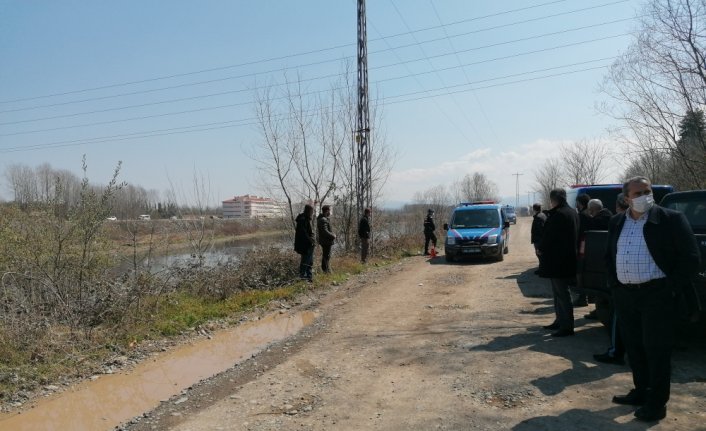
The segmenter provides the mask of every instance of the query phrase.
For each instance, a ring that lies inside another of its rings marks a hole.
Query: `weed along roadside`
[[[4,253],[12,248],[28,261],[5,262],[2,297],[5,309],[0,346],[0,386],[3,416],[0,420],[0,429],[5,429],[3,423],[21,424],[20,417],[30,417],[27,412],[41,412],[47,396],[55,406],[65,397],[85,397],[84,385],[98,386],[98,381],[115,374],[128,376],[149,358],[158,357],[184,343],[191,343],[245,322],[272,309],[288,309],[312,294],[343,283],[351,276],[367,270],[354,256],[338,255],[334,257],[333,273],[317,274],[312,284],[296,281],[295,255],[288,248],[260,246],[243,255],[237,264],[229,263],[212,266],[196,265],[155,272],[136,263],[155,251],[165,235],[158,235],[146,226],[132,232],[135,268],[116,279],[107,278],[113,253],[108,241],[87,245],[91,271],[81,270],[81,243],[71,235],[73,227],[57,222],[48,228],[54,231],[44,236],[48,245],[64,235],[63,251],[52,247],[40,248],[35,242],[22,247],[20,237],[38,241],[43,237],[36,223],[23,223],[21,214],[3,209],[5,217],[0,218],[0,237],[13,240],[2,245]],[[44,267],[28,264],[34,257],[30,249],[46,251],[42,261],[63,263],[65,272],[47,262]],[[104,413],[98,424],[114,421],[113,426],[139,413],[134,411],[119,418]],[[291,323],[299,314],[287,312],[290,324],[280,333],[284,337],[306,323]],[[370,267],[383,266],[393,259],[374,258]],[[252,349],[258,350],[276,338],[257,341]],[[211,375],[206,372],[195,377],[185,387]],[[29,271],[7,271],[13,263],[17,269],[23,264]],[[21,296],[22,291],[38,292],[36,296]],[[153,399],[140,407],[149,411]],[[161,392],[157,401],[172,395]],[[10,429],[50,429],[45,427],[15,428]],[[232,354],[229,367],[239,358]],[[49,294],[56,296],[54,302],[45,298]],[[71,422],[71,427],[53,429],[79,429]],[[268,233],[250,235],[267,238]],[[9,232],[16,232],[16,238],[10,237]]]

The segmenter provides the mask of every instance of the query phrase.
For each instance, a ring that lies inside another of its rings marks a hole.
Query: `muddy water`
[[[39,401],[35,407],[20,414],[7,414],[0,416],[0,431],[90,431],[111,430],[117,425],[156,407],[159,403],[201,380],[226,370],[238,362],[265,348],[269,343],[285,338],[313,322],[315,315],[311,311],[288,315],[272,315],[255,322],[244,323],[233,329],[214,334],[212,339],[199,340],[175,350],[144,361],[128,373],[102,376],[97,380],[83,383],[52,398]]]

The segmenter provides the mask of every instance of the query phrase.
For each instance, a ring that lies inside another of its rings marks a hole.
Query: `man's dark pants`
[[[659,409],[666,404],[670,395],[671,356],[674,322],[674,302],[673,293],[665,281],[639,288],[630,288],[620,285],[614,289],[614,298],[626,351],[633,374],[635,389],[646,397],[646,406]]]
[[[555,322],[559,324],[560,329],[573,330],[574,326],[573,306],[569,290],[569,283],[573,282],[573,279],[569,278],[550,278],[554,300],[554,305],[556,316]]]
[[[325,245],[321,244],[322,250],[322,256],[321,267],[323,272],[328,273],[331,271],[330,268],[330,259],[331,255],[332,245]]]
[[[429,249],[429,246],[430,240],[433,245],[434,249],[436,247],[437,239],[436,235],[432,232],[430,233],[425,233],[425,240],[424,253],[427,254]]]
[[[362,263],[366,263],[369,251],[369,242],[370,242],[369,238],[361,238],[361,259]]]
[[[313,272],[312,272],[314,252],[314,247],[309,247],[306,253],[302,254],[301,255],[299,270],[299,274],[300,278],[304,279],[313,280]]]

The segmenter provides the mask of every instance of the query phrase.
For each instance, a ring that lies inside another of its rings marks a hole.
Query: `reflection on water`
[[[315,315],[312,311],[289,315],[273,315],[256,322],[249,322],[232,329],[214,334],[213,338],[198,340],[173,351],[145,361],[128,373],[103,376],[97,380],[83,383],[66,392],[49,399],[39,401],[35,407],[20,414],[0,414],[0,430],[25,431],[95,431],[112,429],[117,425],[156,407],[159,402],[179,393],[199,381],[224,371],[241,361],[260,351],[269,344],[293,334],[313,322]]]
[[[229,264],[238,264],[244,255],[256,248],[273,247],[284,247],[289,244],[282,235],[242,239],[238,239],[214,244],[198,256],[192,252],[188,252],[182,249],[178,252],[174,252],[163,255],[154,256],[142,262],[142,266],[149,267],[151,271],[158,272],[176,267],[183,268],[198,266],[214,267],[215,266]],[[132,269],[132,263],[128,261],[119,266],[119,272],[124,272]]]

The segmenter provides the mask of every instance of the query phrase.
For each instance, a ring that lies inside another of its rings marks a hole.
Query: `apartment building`
[[[270,198],[254,196],[249,195],[238,196],[222,201],[224,219],[235,218],[267,218],[280,217],[284,214],[283,205]]]

